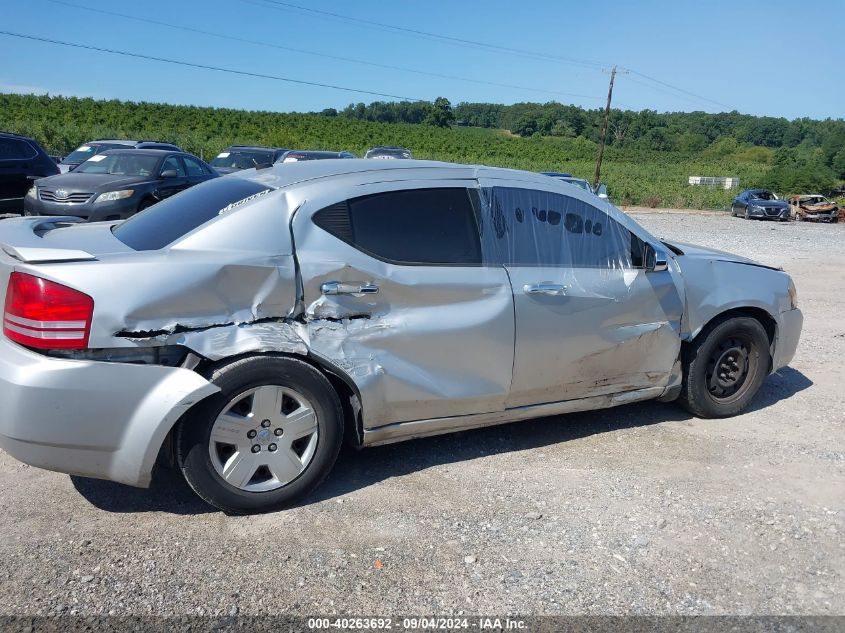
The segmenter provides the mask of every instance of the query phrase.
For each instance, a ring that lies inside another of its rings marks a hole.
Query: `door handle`
[[[376,294],[380,291],[378,285],[367,283],[356,283],[358,282],[347,283],[335,281],[326,282],[321,285],[321,292],[325,295],[339,295]]]
[[[524,285],[523,289],[526,294],[543,294],[556,296],[565,295],[568,287],[565,285],[548,282],[542,282],[540,283]]]

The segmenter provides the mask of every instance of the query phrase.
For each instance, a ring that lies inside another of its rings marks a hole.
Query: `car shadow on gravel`
[[[304,506],[342,496],[393,477],[404,475],[431,467],[504,453],[536,449],[593,435],[636,427],[644,427],[665,422],[691,420],[690,414],[673,403],[643,402],[614,408],[528,420],[360,450],[344,447],[330,476],[319,488],[296,505]],[[114,513],[161,512],[185,515],[216,511],[194,494],[177,469],[160,468],[155,471],[151,487],[145,490],[112,482],[73,476],[71,480],[77,491],[97,508]],[[806,389],[814,383],[803,374],[791,368],[784,368],[768,378],[750,407],[749,412],[763,409]]]
[[[147,490],[109,481],[76,476],[71,476],[72,484],[81,495],[94,506],[102,510],[116,513],[161,512],[183,515],[201,514],[217,511],[198,497],[188,485],[177,468],[167,468],[157,466],[153,473],[151,485]]]

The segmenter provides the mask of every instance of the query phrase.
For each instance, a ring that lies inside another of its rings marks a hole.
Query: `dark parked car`
[[[0,213],[22,213],[24,204],[24,197],[32,185],[35,179],[60,173],[57,165],[34,140],[14,134],[0,132]]]
[[[395,146],[378,146],[369,149],[365,154],[365,158],[372,159],[412,159],[412,152],[407,148]]]
[[[81,146],[63,158],[59,164],[61,173],[65,173],[74,169],[79,165],[93,156],[111,149],[156,149],[182,152],[181,148],[176,145],[164,142],[154,141],[118,140],[96,140]]]
[[[780,199],[773,191],[762,189],[751,189],[743,192],[733,200],[731,208],[731,216],[743,216],[747,219],[753,218],[786,221],[791,220],[791,210],[788,202]]]
[[[352,159],[357,158],[353,153],[346,151],[342,151],[338,152],[330,151],[302,150],[290,150],[284,154],[281,158],[275,162],[288,163],[314,160],[335,159]]]
[[[245,169],[272,165],[285,155],[290,150],[281,148],[274,148],[258,146],[242,146],[234,145],[227,148],[211,161],[210,165],[221,174],[226,174]]]
[[[38,180],[25,198],[25,215],[77,216],[92,221],[124,219],[184,189],[218,176],[217,172],[197,157],[187,153],[153,149],[128,150],[108,150],[92,157],[71,172]]]

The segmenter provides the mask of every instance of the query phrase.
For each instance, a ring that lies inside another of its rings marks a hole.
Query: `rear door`
[[[514,371],[508,408],[603,395],[667,385],[679,351],[682,298],[670,271],[646,272],[643,265],[644,241],[587,199],[592,196],[573,191],[571,196],[561,192],[570,188],[544,189],[536,184],[483,179],[485,245],[505,267],[512,283],[516,320]]]
[[[316,185],[308,199],[296,213],[293,224],[311,351],[327,359],[353,379],[361,392],[364,427],[369,429],[397,422],[503,411],[510,387],[513,361],[514,314],[512,296],[507,274],[501,266],[485,266],[482,261],[477,215],[478,191],[476,181],[428,180],[369,184],[325,195]]]

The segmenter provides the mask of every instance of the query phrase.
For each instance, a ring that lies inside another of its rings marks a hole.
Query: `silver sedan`
[[[650,399],[675,400],[700,417],[732,416],[748,405],[769,373],[788,364],[795,351],[803,322],[794,285],[786,273],[731,254],[660,241],[603,199],[545,176],[513,170],[420,161],[325,160],[252,169],[204,183],[157,204],[123,223],[79,224],[74,218],[22,218],[0,222],[0,293],[6,294],[0,352],[0,447],[23,462],[49,469],[147,487],[155,461],[164,453],[173,457],[191,486],[206,501],[230,513],[264,511],[286,506],[318,485],[331,470],[344,437],[357,446],[367,446],[529,418],[608,407]]]

